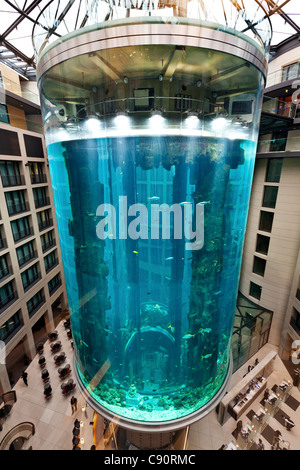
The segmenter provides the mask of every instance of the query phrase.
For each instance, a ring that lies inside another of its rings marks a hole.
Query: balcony
[[[12,293],[0,299],[0,313],[5,309],[9,307],[12,303],[18,299],[18,295],[16,291],[13,291]]]
[[[5,187],[21,186],[25,185],[25,180],[23,175],[1,175],[2,183],[4,188]]]
[[[47,178],[45,174],[31,174],[31,184],[38,184],[47,183]]]
[[[62,285],[62,281],[60,279],[54,284],[50,286],[49,287],[49,294],[50,296],[54,294],[61,286]]]
[[[45,269],[47,274],[56,266],[59,264],[58,258],[53,258],[55,259],[51,259],[51,261],[46,265],[45,263]]]
[[[56,241],[57,240],[53,239],[49,241],[44,243],[43,245],[42,243],[42,249],[43,253],[47,252],[49,250],[53,247],[56,246]]]
[[[39,229],[41,231],[49,227],[52,227],[53,225],[53,221],[50,217],[49,219],[44,220],[38,223]]]
[[[30,302],[30,306],[28,306],[28,301],[27,304],[28,312],[30,317],[34,315],[41,307],[45,302],[45,298],[44,295],[41,295],[37,297],[35,296],[33,302]]]
[[[35,251],[33,251],[27,254],[22,257],[18,258],[19,267],[22,267],[29,262],[37,258],[37,252]]]
[[[7,206],[8,212],[10,216],[13,216],[20,213],[29,211],[29,206],[27,202],[20,202],[16,203],[12,203]]]
[[[26,292],[41,279],[41,273],[38,271],[37,271],[32,278],[29,279],[24,282],[23,281],[23,286],[24,292]]]
[[[6,249],[7,247],[7,243],[5,238],[0,236],[0,251]]]
[[[7,265],[4,267],[0,268],[0,282],[3,282],[12,272],[11,266]]]
[[[50,204],[50,198],[48,197],[42,197],[44,198],[35,199],[35,208],[37,209],[45,206],[49,206]]]
[[[267,96],[264,96],[262,109],[262,113],[265,113],[277,116],[277,117],[295,119],[296,115],[297,108],[296,107],[292,102],[290,103],[285,102],[280,100],[276,98],[272,98]]]
[[[33,229],[30,227],[27,228],[23,230],[20,230],[14,233],[13,234],[14,241],[17,242],[27,237],[32,235],[33,233]]]

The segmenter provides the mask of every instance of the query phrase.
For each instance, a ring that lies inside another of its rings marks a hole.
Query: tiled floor
[[[3,429],[0,433],[0,440],[17,424],[28,421],[35,425],[35,435],[28,441],[34,450],[71,450],[73,446],[72,441],[73,436],[72,432],[75,418],[82,422],[80,437],[84,437],[83,449],[90,449],[91,445],[96,444],[97,450],[110,448],[102,437],[102,432],[98,433],[103,427],[103,418],[97,417],[98,423],[97,430],[90,424],[95,417],[93,410],[88,405],[83,412],[82,407],[87,405],[84,398],[76,388],[74,394],[78,400],[77,410],[73,415],[70,403],[71,396],[63,397],[61,390],[62,381],[58,376],[57,367],[54,362],[49,340],[45,344],[44,353],[46,360],[46,366],[50,374],[50,378],[53,394],[51,400],[45,400],[43,393],[43,383],[41,377],[41,370],[38,362],[39,356],[35,357],[28,367],[28,387],[24,384],[22,378],[17,382],[14,388],[17,394],[17,401],[3,425]],[[230,417],[223,426],[218,423],[215,410],[200,421],[190,426],[187,444],[187,450],[218,450],[223,444],[227,444],[233,440],[232,432],[236,427],[236,421]],[[282,410],[287,413],[297,425],[289,433],[275,418],[271,418],[269,424],[274,430],[279,429],[292,450],[300,450],[300,406],[296,412],[283,402]],[[276,370],[268,378],[268,388],[290,377],[282,362],[277,357]],[[66,363],[73,365],[72,357],[73,351],[62,322],[57,327],[58,334],[67,358]],[[247,371],[248,362],[231,377],[231,388],[240,380]],[[249,363],[254,363],[255,357],[259,359],[275,348],[267,344]],[[300,402],[300,391],[294,386],[290,393]],[[256,412],[259,408],[260,395],[250,408]],[[271,445],[262,436],[256,436],[262,438],[266,450],[271,450]],[[240,419],[246,424],[250,421],[243,414]],[[68,377],[74,379],[73,373]],[[245,413],[249,413],[249,408]]]

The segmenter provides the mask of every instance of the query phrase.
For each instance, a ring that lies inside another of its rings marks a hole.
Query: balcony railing
[[[54,284],[50,286],[49,287],[49,294],[51,295],[56,291],[57,291],[62,284],[62,281],[60,280],[58,281]]]
[[[56,241],[57,240],[53,239],[50,241],[46,242],[43,244],[42,245],[42,249],[43,253],[47,252],[50,249],[56,245]]]
[[[2,182],[3,186],[4,187],[21,186],[25,184],[25,181],[23,175],[1,175]]]
[[[8,265],[0,269],[0,280],[2,280],[9,275],[10,275],[11,271],[11,266]]]
[[[5,238],[4,237],[0,237],[0,250],[6,249],[7,247],[7,243]]]
[[[39,230],[41,231],[49,227],[53,226],[53,221],[50,217],[49,219],[39,222]]]
[[[34,184],[38,184],[45,183],[47,182],[47,178],[45,174],[31,174],[31,183]]]
[[[25,265],[25,264],[34,259],[37,258],[37,253],[36,251],[32,251],[22,257],[18,258],[19,267],[21,267]]]
[[[36,209],[46,206],[50,205],[50,199],[49,197],[45,197],[43,198],[35,199],[35,207]]]
[[[13,237],[15,242],[16,242],[25,238],[32,235],[33,233],[33,229],[30,227],[27,228],[23,230],[20,230],[16,232],[13,233]]]
[[[45,302],[45,298],[43,294],[41,297],[37,298],[37,300],[28,308],[28,312],[30,316],[34,315],[41,307]]]
[[[32,287],[38,281],[41,279],[41,273],[38,271],[37,271],[32,278],[29,279],[24,282],[23,283],[24,292],[28,291],[30,287]]]
[[[18,299],[18,295],[16,291],[13,291],[13,292],[5,297],[1,298],[0,301],[0,311],[1,311],[6,308],[14,301]]]
[[[296,137],[278,137],[280,138],[266,139],[264,140],[262,139],[258,141],[257,153],[267,153],[274,152],[278,153],[289,152],[299,152],[300,144],[300,138]]]
[[[7,208],[8,208],[8,212],[10,216],[11,216],[24,212],[29,211],[29,207],[28,203],[24,202],[21,202],[17,203],[10,203]]]
[[[45,268],[47,275],[55,266],[59,265],[57,264],[59,263],[58,258],[56,258],[52,260],[46,265],[45,264]]]
[[[274,115],[288,118],[295,119],[297,110],[297,107],[292,103],[287,103],[283,101],[265,96],[263,101],[262,112],[268,113]]]

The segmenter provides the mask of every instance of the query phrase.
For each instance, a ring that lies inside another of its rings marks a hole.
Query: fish
[[[213,355],[211,354],[206,354],[205,356],[201,356],[202,361],[203,359],[207,359],[211,357]]]
[[[133,251],[133,253],[138,254],[138,251]]]
[[[184,202],[179,203],[179,205],[182,205],[191,204],[191,202],[184,201]]]
[[[148,200],[158,200],[161,198],[157,196],[151,196],[153,197],[148,197]]]
[[[175,326],[174,328],[171,324],[168,326],[168,330],[169,328],[171,332],[174,333],[175,331]]]
[[[200,333],[210,333],[212,331],[211,328],[204,328],[206,329],[201,328],[197,331]]]
[[[194,334],[194,335],[189,334],[185,334],[183,337],[183,339],[188,339],[193,338],[197,335]]]
[[[164,259],[167,260],[165,261],[172,260],[174,259],[174,257],[169,257]]]
[[[165,279],[170,280],[172,279],[168,276],[165,276]]]
[[[210,201],[202,201],[197,204],[205,205],[210,204]]]

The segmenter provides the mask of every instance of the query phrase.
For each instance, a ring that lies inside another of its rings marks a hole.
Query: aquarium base
[[[221,387],[214,397],[202,407],[196,411],[183,417],[167,421],[156,422],[146,421],[141,421],[130,419],[118,414],[115,414],[100,404],[89,392],[82,382],[82,381],[78,372],[75,357],[74,358],[74,364],[73,364],[76,381],[79,389],[85,398],[87,403],[93,410],[104,418],[121,426],[122,428],[134,431],[145,432],[170,432],[179,430],[188,426],[200,420],[216,408],[226,393],[232,374],[232,356],[230,359],[227,375]]]

